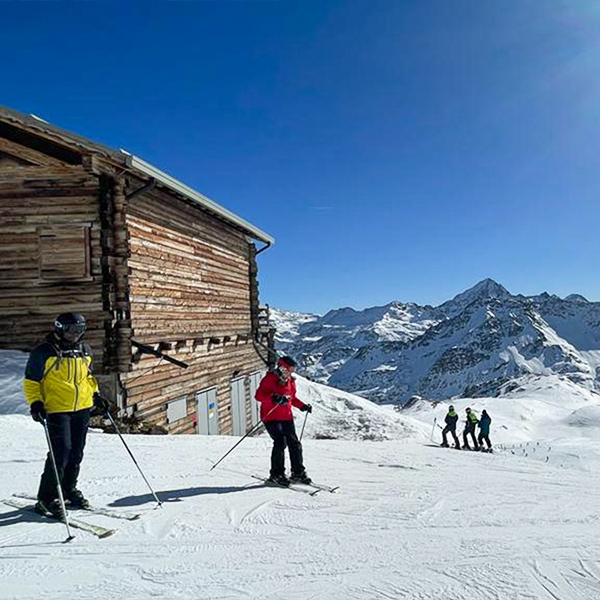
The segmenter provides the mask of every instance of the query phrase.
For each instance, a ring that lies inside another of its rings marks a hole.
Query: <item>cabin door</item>
[[[259,415],[260,411],[259,403],[255,399],[255,395],[263,376],[264,376],[264,372],[257,372],[252,374],[251,374],[249,379],[250,383],[250,397],[251,413],[252,425],[256,425],[260,419]]]
[[[198,433],[205,435],[217,435],[219,432],[217,402],[217,391],[215,387],[207,390],[201,391],[196,393],[197,409],[197,413]]]
[[[240,378],[232,380],[231,385],[232,421],[233,431],[233,435],[238,435],[243,436],[246,432],[246,401],[245,378]]]

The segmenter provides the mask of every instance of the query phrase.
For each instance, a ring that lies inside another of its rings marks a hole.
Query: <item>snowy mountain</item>
[[[436,311],[448,318],[458,315],[472,303],[483,301],[490,299],[496,299],[503,301],[511,298],[511,294],[501,285],[489,278],[487,278],[476,285],[439,306]]]
[[[420,307],[415,304],[405,304],[394,302],[384,306],[357,311],[347,307],[330,311],[322,317],[304,315],[305,321],[298,326],[285,326],[283,336],[275,335],[279,351],[295,355],[301,366],[301,372],[311,379],[324,383],[328,382],[334,373],[360,350],[366,347],[373,347],[382,342],[404,342],[420,336],[440,319],[433,314],[431,307]],[[271,309],[274,324],[285,322],[285,312]],[[290,335],[291,330],[295,331],[294,335]]]
[[[304,324],[315,320],[317,317],[313,315],[297,312],[270,309],[270,321],[272,326],[276,328],[276,339],[279,344],[284,344],[293,341],[298,335],[300,326]]]
[[[414,394],[438,400],[459,396],[497,396],[505,393],[507,383],[519,377],[556,375],[588,390],[600,390],[600,303],[589,302],[580,295],[573,294],[564,299],[546,293],[530,297],[512,294],[491,279],[487,279],[437,307],[398,303],[357,311],[347,308],[331,311],[322,317],[307,318],[279,346],[280,350],[294,355],[301,365],[301,372],[310,378],[379,402],[403,404]]]

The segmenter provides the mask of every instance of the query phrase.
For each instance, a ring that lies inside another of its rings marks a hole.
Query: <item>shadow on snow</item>
[[[214,494],[222,494],[238,492],[254,489],[263,488],[265,485],[249,485],[234,487],[198,487],[182,489],[162,491],[155,492],[162,503],[173,502],[178,502],[185,498],[196,496]],[[150,493],[142,495],[125,497],[114,501],[108,505],[112,507],[126,507],[137,506],[149,503],[155,503],[154,496]]]

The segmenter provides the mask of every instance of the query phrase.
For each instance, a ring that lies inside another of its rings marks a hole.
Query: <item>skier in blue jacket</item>
[[[478,437],[478,442],[483,450],[483,439],[486,442],[488,450],[491,450],[492,446],[490,441],[489,434],[490,429],[491,419],[486,410],[483,410],[482,413],[481,418],[478,425],[480,429]]]

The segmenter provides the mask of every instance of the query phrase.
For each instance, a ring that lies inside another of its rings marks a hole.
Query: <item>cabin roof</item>
[[[140,158],[123,150],[116,150],[55,126],[34,115],[27,115],[5,107],[0,106],[0,121],[33,132],[37,132],[71,146],[75,146],[88,153],[98,154],[143,176],[152,178],[160,184],[196,203],[230,223],[236,226],[254,238],[269,244],[274,243],[274,239],[270,236],[244,219],[161,170]]]

